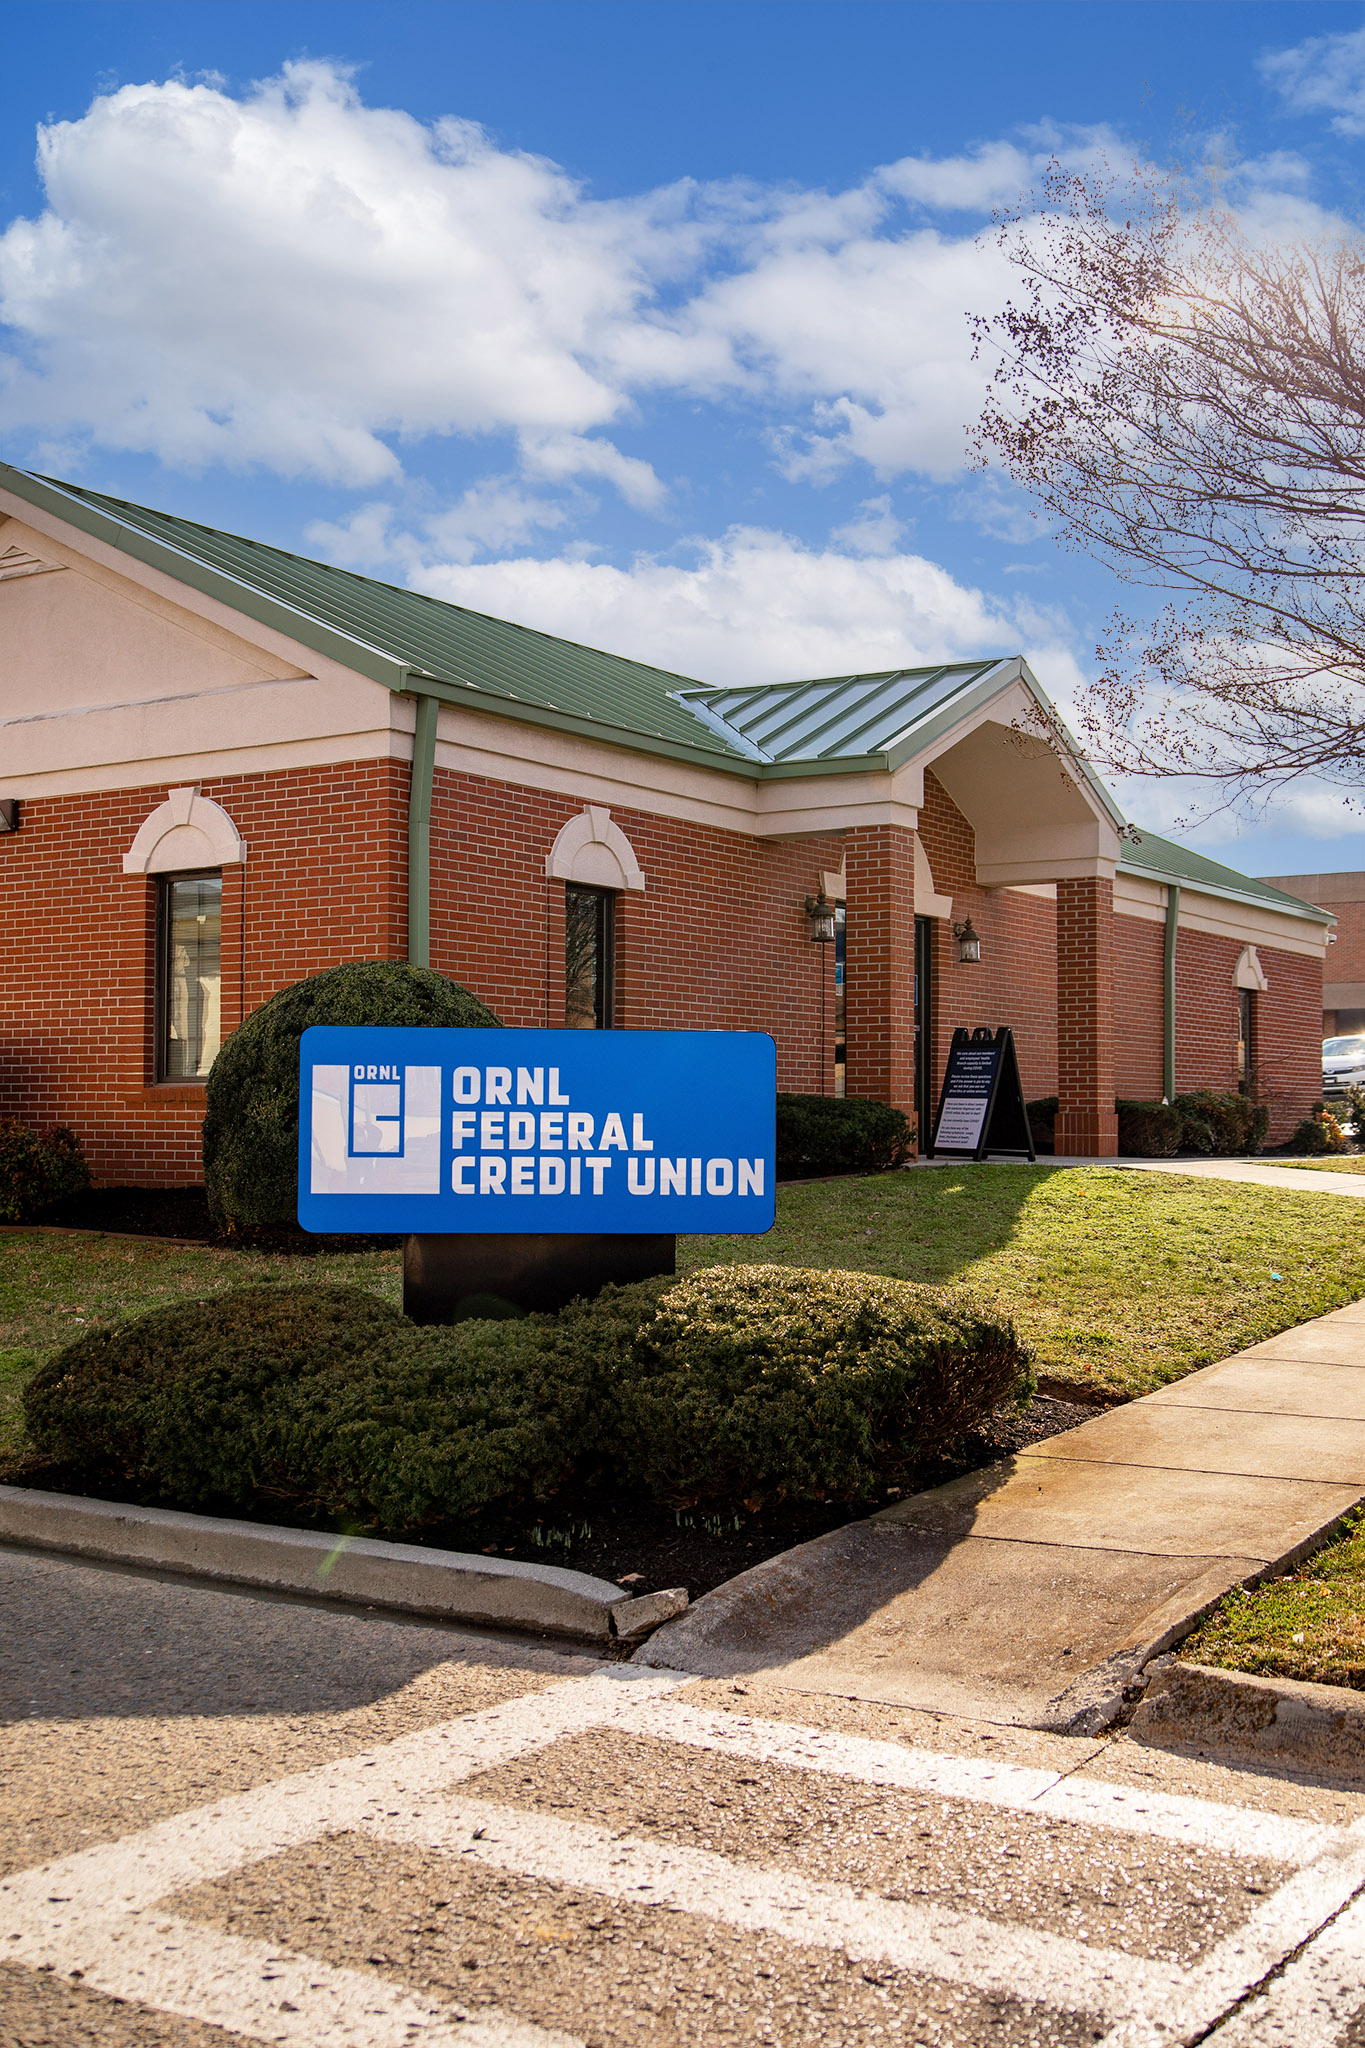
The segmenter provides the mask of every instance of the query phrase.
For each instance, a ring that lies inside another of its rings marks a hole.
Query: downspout
[[[1175,1100],[1176,988],[1177,936],[1181,888],[1172,884],[1166,888],[1166,908],[1163,991],[1164,1039],[1163,1087],[1165,1100],[1169,1103]]]
[[[439,704],[435,697],[416,692],[416,715],[410,785],[408,863],[408,964],[423,967],[430,967],[430,840],[433,781]]]

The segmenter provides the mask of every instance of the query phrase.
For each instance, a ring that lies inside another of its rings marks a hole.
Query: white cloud
[[[1258,66],[1264,78],[1279,93],[1290,111],[1303,114],[1328,113],[1334,132],[1351,137],[1365,136],[1365,27],[1307,39],[1297,45],[1262,56]]]
[[[859,508],[859,516],[832,531],[830,539],[856,555],[889,556],[894,552],[905,531],[904,523],[894,515],[889,493],[864,502]]]
[[[396,473],[398,462],[383,437],[507,430],[582,437],[620,412],[623,394],[591,366],[596,335],[648,293],[648,265],[674,262],[668,222],[645,206],[591,204],[552,163],[495,148],[475,125],[447,119],[428,128],[401,112],[364,108],[344,74],[323,64],[300,64],[237,101],[211,85],[134,85],[95,101],[85,117],[41,130],[39,151],[49,208],[38,221],[17,220],[0,239],[0,311],[28,342],[27,358],[7,366],[4,414],[12,425],[91,433],[106,445],[149,451],[172,463],[247,462],[364,487]]]
[[[337,565],[366,571],[396,564],[413,573],[434,558],[461,563],[472,561],[478,554],[527,543],[539,531],[564,526],[569,512],[557,501],[527,496],[511,478],[490,476],[470,488],[447,510],[423,513],[407,527],[396,523],[398,515],[391,503],[368,502],[340,522],[315,521],[304,530],[307,541]]]
[[[1056,623],[1041,614],[1000,605],[923,557],[903,553],[857,557],[833,547],[807,547],[783,532],[737,526],[720,541],[696,542],[690,564],[642,555],[628,568],[579,560],[526,558],[466,565],[427,566],[410,580],[433,595],[714,683],[737,683],[796,678],[1015,652],[1029,645],[1043,683],[1069,698],[1081,680],[1074,657]]]
[[[686,181],[620,201],[598,202],[553,162],[495,146],[475,124],[364,106],[345,71],[317,62],[296,64],[237,99],[215,82],[133,85],[96,99],[84,116],[39,131],[47,210],[0,235],[0,312],[18,343],[0,363],[0,422],[33,435],[150,453],[173,465],[250,464],[370,490],[399,478],[402,443],[434,435],[507,434],[519,445],[525,475],[545,483],[600,477],[640,510],[661,510],[666,488],[647,461],[624,453],[603,433],[653,391],[759,404],[787,449],[786,474],[816,478],[856,459],[885,474],[909,468],[939,477],[956,470],[979,392],[964,312],[997,304],[1007,275],[995,245],[925,224],[925,210],[977,213],[1027,186],[1057,137],[985,143],[961,156],[893,162],[844,192]]]
[[[598,475],[613,483],[625,500],[638,509],[650,511],[660,508],[667,493],[652,466],[642,459],[625,456],[611,442],[599,438],[561,432],[540,434],[526,433],[521,436],[522,466],[527,475],[559,483],[583,475]]]

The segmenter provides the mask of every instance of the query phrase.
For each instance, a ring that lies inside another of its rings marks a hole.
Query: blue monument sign
[[[775,1046],[767,1034],[316,1026],[302,1036],[298,1222],[319,1233],[509,1234],[764,1233],[772,1227],[775,1210]]]

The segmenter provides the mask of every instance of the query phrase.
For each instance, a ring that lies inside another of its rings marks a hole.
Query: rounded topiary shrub
[[[499,1501],[542,1498],[562,1483],[601,1427],[596,1365],[563,1352],[551,1342],[551,1318],[421,1330],[370,1293],[345,1286],[250,1287],[152,1312],[80,1338],[38,1372],[25,1393],[25,1416],[32,1445],[90,1485],[193,1509],[287,1507],[359,1528],[396,1532],[473,1517]]]
[[[1029,1355],[1009,1322],[937,1290],[869,1274],[733,1265],[703,1270],[673,1284],[641,1283],[571,1307],[559,1319],[560,1342],[594,1347],[614,1379],[615,1457],[622,1482],[668,1504],[759,1507],[780,1501],[856,1501],[905,1475],[918,1458],[953,1438],[1001,1403],[1030,1393]]]
[[[90,1173],[77,1135],[61,1125],[41,1135],[15,1116],[0,1116],[0,1224],[25,1221],[47,1205],[90,1187]]]
[[[501,1022],[477,997],[434,971],[398,963],[372,961],[343,964],[279,991],[242,1023],[224,1043],[208,1075],[203,1133],[204,1176],[210,1211],[221,1229],[229,1230],[294,1223],[297,1213],[297,1161],[299,1098],[299,1041],[304,1030],[315,1025],[359,1025],[493,1027]]]
[[[914,1129],[904,1113],[884,1103],[869,1099],[778,1093],[776,1117],[777,1178],[798,1178],[811,1175],[888,1170],[907,1161],[913,1148]]]

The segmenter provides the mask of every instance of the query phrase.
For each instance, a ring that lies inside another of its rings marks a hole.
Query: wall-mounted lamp
[[[964,923],[952,925],[953,934],[958,946],[958,958],[960,964],[979,964],[981,956],[980,938],[974,929],[969,915]]]
[[[823,944],[832,943],[836,935],[836,905],[828,899],[822,886],[818,896],[805,898],[805,913],[810,925],[808,936],[811,942]]]
[[[12,832],[18,830],[20,803],[18,798],[0,799],[0,832]]]

